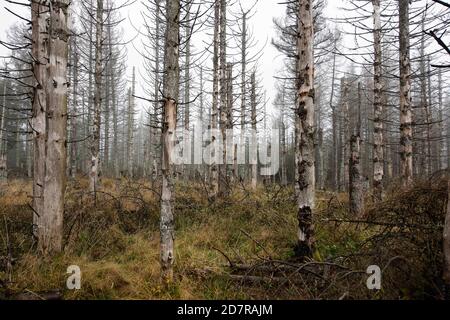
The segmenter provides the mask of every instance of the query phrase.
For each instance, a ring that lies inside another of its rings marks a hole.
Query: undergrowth
[[[231,263],[250,264],[265,261],[296,261],[294,254],[297,220],[293,189],[276,186],[261,186],[256,192],[237,185],[228,198],[209,202],[203,185],[180,181],[177,185],[175,207],[176,216],[175,281],[170,287],[161,286],[159,279],[159,218],[158,187],[142,181],[103,180],[102,191],[95,196],[87,192],[87,180],[70,181],[66,195],[64,252],[52,258],[38,256],[31,234],[32,212],[30,205],[31,183],[21,180],[10,181],[3,189],[0,198],[0,299],[13,298],[21,292],[39,293],[57,289],[61,292],[64,299],[339,299],[409,299],[440,298],[441,235],[444,209],[447,198],[446,182],[417,184],[413,189],[392,191],[381,204],[368,204],[363,219],[349,216],[345,195],[319,191],[315,220],[316,234],[315,263],[324,265],[319,278],[304,277],[300,274],[290,275],[286,283],[251,283],[236,280],[229,276]],[[366,268],[370,265],[379,265],[383,270],[383,286],[381,291],[369,291],[366,286]],[[67,266],[78,265],[82,272],[82,289],[73,291],[66,289]],[[333,266],[346,269],[337,272]]]

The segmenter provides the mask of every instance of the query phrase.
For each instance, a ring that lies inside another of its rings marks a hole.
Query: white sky
[[[275,35],[272,19],[275,17],[283,17],[285,10],[285,5],[279,4],[280,0],[260,0],[255,9],[255,14],[250,22],[253,33],[260,46],[267,42],[262,56],[259,63],[259,72],[261,76],[264,88],[267,92],[267,98],[270,101],[274,98],[275,92],[274,86],[275,82],[274,76],[278,73],[282,66],[282,58],[271,44],[271,40]],[[135,28],[142,25],[140,12],[143,8],[139,0],[132,5],[123,10],[122,16],[126,18],[121,25],[125,33],[125,39],[133,39],[136,34]],[[4,0],[0,0],[0,39],[5,40],[5,33],[12,24],[16,23],[19,19],[10,13],[6,11],[4,7],[13,9],[20,14],[26,15],[27,8],[9,4]],[[142,58],[130,43],[128,46],[128,59],[129,75],[133,65],[139,68],[142,64]],[[333,16],[338,14],[337,6],[345,2],[345,0],[329,0],[326,16]],[[0,56],[8,55],[8,50],[0,45]],[[135,39],[134,42],[139,47],[140,39]],[[120,4],[124,1],[116,1]],[[243,3],[248,3],[244,0]],[[24,2],[24,0],[18,0]]]

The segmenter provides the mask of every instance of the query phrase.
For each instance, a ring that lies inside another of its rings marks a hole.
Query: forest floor
[[[159,217],[157,189],[148,183],[124,180],[103,180],[102,190],[95,198],[87,192],[88,182],[80,178],[69,183],[66,199],[64,253],[52,258],[44,258],[38,255],[31,236],[32,211],[30,207],[31,182],[22,180],[11,181],[0,192],[0,299],[15,298],[22,294],[37,296],[44,292],[58,289],[64,299],[380,299],[403,299],[442,298],[440,278],[442,254],[441,244],[443,215],[447,198],[446,181],[420,183],[410,190],[393,189],[383,203],[374,205],[369,202],[363,218],[350,217],[347,211],[346,195],[319,191],[316,218],[316,250],[312,261],[299,261],[294,256],[297,222],[293,189],[277,186],[263,186],[252,192],[244,186],[236,186],[226,199],[208,202],[204,186],[200,184],[177,183],[176,194],[175,282],[169,287],[161,286],[159,279]],[[368,290],[366,269],[370,265],[379,265],[383,272],[382,289],[377,291]],[[79,266],[82,273],[81,290],[66,289],[67,268],[72,265]]]

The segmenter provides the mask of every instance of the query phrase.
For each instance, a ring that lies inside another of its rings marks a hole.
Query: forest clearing
[[[450,141],[449,40],[450,2],[438,0],[293,0],[289,2],[224,0],[1,0],[0,41],[0,300],[450,300]],[[272,305],[246,306],[241,312],[270,313]],[[196,311],[185,304],[182,313]]]

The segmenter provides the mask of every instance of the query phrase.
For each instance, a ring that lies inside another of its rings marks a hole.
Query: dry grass
[[[409,250],[411,261],[407,263],[411,273],[416,272],[414,286],[400,275],[404,270],[397,271],[397,264],[392,262],[386,273],[387,280],[382,292],[375,294],[365,288],[366,276],[359,273],[338,281],[326,290],[316,282],[306,282],[307,289],[290,284],[281,287],[273,284],[248,284],[234,281],[227,276],[229,272],[227,257],[236,262],[249,264],[268,259],[292,261],[296,234],[296,213],[292,189],[277,187],[262,187],[254,193],[237,186],[229,198],[209,204],[203,186],[180,182],[177,187],[176,212],[176,248],[175,283],[168,288],[161,286],[159,279],[158,197],[154,190],[158,188],[144,182],[104,180],[102,192],[95,198],[86,192],[87,183],[84,179],[70,182],[66,199],[65,234],[65,253],[51,259],[37,256],[30,236],[31,210],[28,206],[31,189],[30,183],[23,181],[12,181],[3,191],[0,201],[0,218],[7,221],[10,250],[13,259],[12,282],[6,285],[9,275],[0,258],[0,299],[26,290],[37,292],[58,289],[62,291],[65,299],[278,299],[339,298],[343,293],[352,298],[419,298],[434,291],[428,288],[436,285],[436,260],[439,256],[437,232],[425,237],[423,230],[419,231],[421,241],[410,244],[404,228],[394,227],[388,229],[367,225],[363,226],[350,223],[324,223],[322,218],[348,219],[344,195],[335,196],[330,193],[318,193],[320,213],[316,216],[317,248],[314,258],[318,261],[329,261],[345,265],[353,270],[361,270],[366,265],[376,262],[383,266],[402,250]],[[427,196],[428,184],[414,188],[415,195],[399,201],[404,194],[393,194],[383,205],[368,207],[368,216],[397,222],[403,211],[420,207],[422,211],[413,210],[422,218],[429,211],[438,211],[446,200],[445,188],[444,183],[431,189],[432,197]],[[66,270],[69,265],[78,265],[82,271],[82,290],[74,291],[65,290]],[[0,226],[0,257],[7,257],[6,229],[2,222]],[[439,227],[439,212],[425,221]],[[421,204],[404,207],[418,197]],[[428,245],[428,250],[417,251],[417,245]],[[428,266],[432,272],[424,272]],[[434,257],[428,256],[433,251]]]

